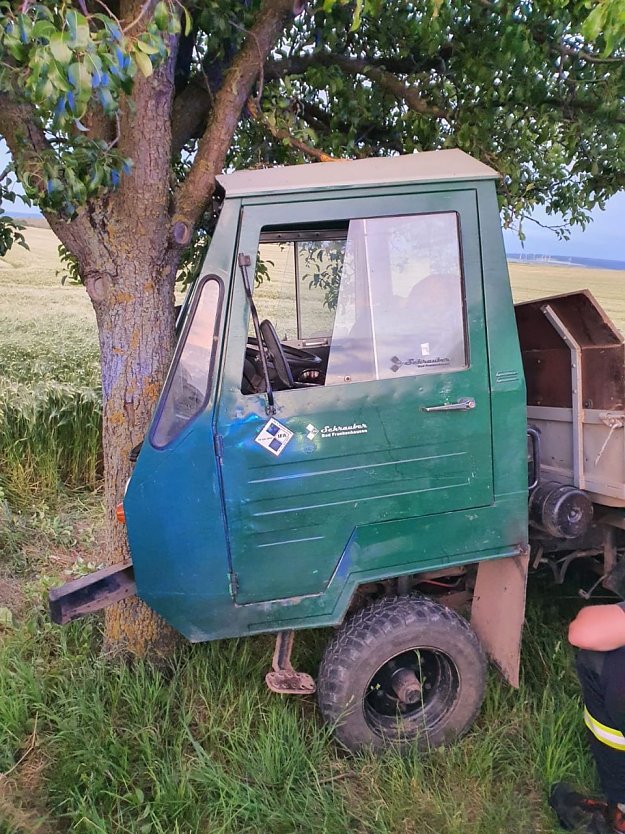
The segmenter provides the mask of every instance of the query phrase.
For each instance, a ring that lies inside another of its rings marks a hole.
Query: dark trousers
[[[625,733],[625,649],[620,649],[604,653],[581,651],[577,655],[576,668],[581,687],[584,703],[591,716],[601,723],[621,733]],[[589,729],[588,735],[591,752],[595,761],[602,789],[609,803],[625,803],[625,750],[616,749],[598,740]]]

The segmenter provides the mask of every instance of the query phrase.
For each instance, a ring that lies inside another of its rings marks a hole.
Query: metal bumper
[[[63,625],[82,616],[95,612],[136,593],[133,563],[122,563],[107,567],[53,589],[49,593],[49,608],[52,621],[57,624]]]

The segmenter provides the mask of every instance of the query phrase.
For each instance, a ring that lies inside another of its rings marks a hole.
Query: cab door
[[[238,603],[247,603],[324,593],[356,526],[410,519],[420,525],[430,516],[493,503],[491,419],[476,193],[470,189],[441,193],[389,195],[383,197],[247,206],[243,210],[239,252],[252,258],[249,277],[258,295],[267,278],[267,264],[257,265],[260,235],[297,228],[321,247],[316,256],[312,242],[297,274],[297,289],[326,288],[317,318],[328,333],[301,334],[298,344],[314,352],[314,345],[328,342],[319,383],[275,390],[273,411],[265,392],[242,393],[242,375],[246,354],[250,312],[240,273],[234,282],[224,378],[216,421],[227,528]],[[382,540],[358,561],[369,569],[401,569],[415,560],[411,554],[390,552]],[[323,228],[344,229],[344,250],[330,262],[323,248]],[[271,311],[259,310],[260,318],[271,318]]]

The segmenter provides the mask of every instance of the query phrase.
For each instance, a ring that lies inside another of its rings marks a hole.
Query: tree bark
[[[170,212],[171,119],[177,42],[172,38],[169,59],[147,79],[137,73],[131,99],[122,100],[119,119],[120,151],[134,160],[131,174],[123,178],[119,189],[89,214],[97,235],[99,252],[84,258],[81,271],[96,313],[101,355],[103,406],[104,491],[109,562],[116,563],[129,559],[126,529],[116,520],[115,507],[122,500],[131,465],[128,452],[145,437],[174,348],[174,287],[180,252],[169,249]],[[106,611],[104,649],[105,653],[159,656],[167,655],[177,639],[176,632],[164,623],[158,615],[136,597],[131,597]],[[143,10],[142,0],[127,0],[122,4],[125,20],[136,20]]]
[[[137,250],[117,259],[111,271],[98,277],[108,285],[105,298],[95,303],[101,353],[103,400],[103,446],[105,465],[105,504],[108,552],[111,561],[117,562],[129,559],[125,527],[116,520],[115,507],[122,500],[125,484],[130,474],[129,451],[141,441],[151,418],[172,355],[174,335],[174,287],[176,263],[171,255],[166,263],[159,262],[158,253],[148,248]],[[148,654],[166,655],[175,641],[175,633],[150,609],[137,598],[130,598],[106,611],[104,652],[142,656]]]

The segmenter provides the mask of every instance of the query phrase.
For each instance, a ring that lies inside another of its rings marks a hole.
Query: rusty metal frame
[[[277,632],[276,641],[272,664],[272,671],[267,673],[265,677],[266,684],[270,690],[278,694],[284,694],[305,695],[314,693],[316,689],[315,681],[309,674],[295,671],[290,660],[293,647],[295,634],[294,630]]]
[[[49,593],[49,604],[51,620],[56,624],[63,625],[83,616],[100,610],[136,593],[133,567],[131,563],[123,563],[107,567],[53,589]]]
[[[582,353],[581,346],[566,327],[551,305],[546,304],[541,307],[541,310],[568,347],[571,353],[572,416],[573,450],[573,465],[574,485],[581,489],[585,489],[584,444],[584,439],[582,422],[583,418],[582,383]]]

